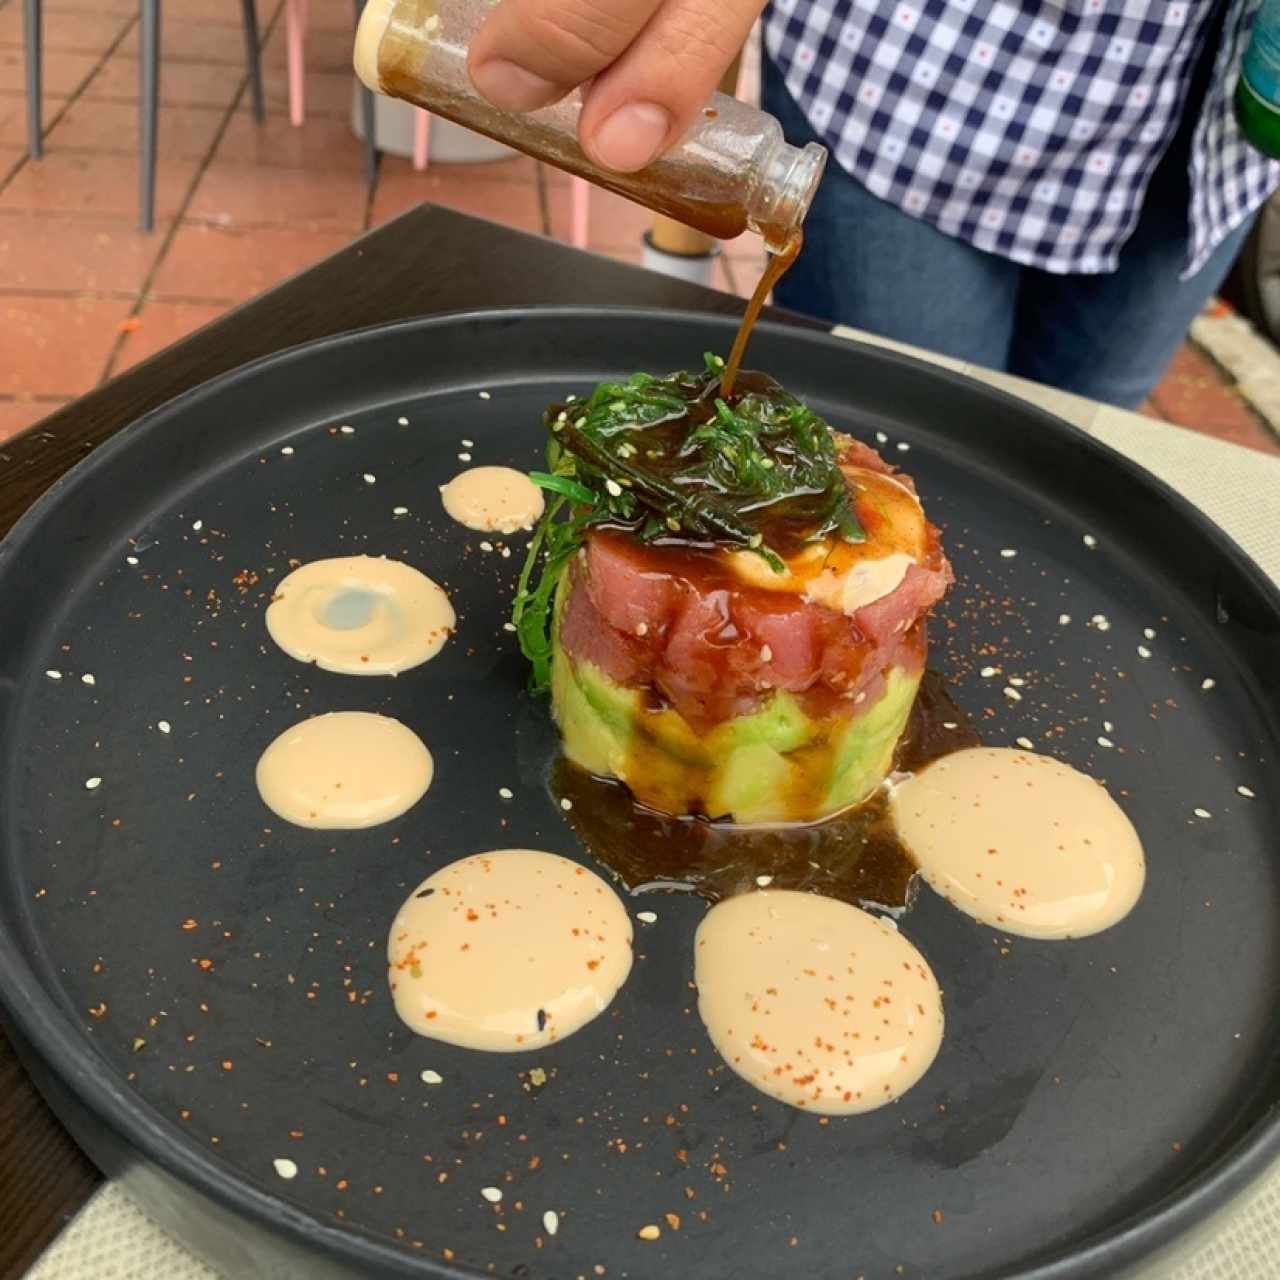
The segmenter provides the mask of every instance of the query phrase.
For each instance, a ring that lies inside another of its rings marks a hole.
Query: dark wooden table
[[[0,536],[5,532],[47,487],[92,449],[128,423],[199,383],[260,356],[338,332],[416,316],[500,305],[559,304],[628,304],[741,314],[742,299],[576,251],[551,241],[426,205],[405,215],[53,415],[0,448]],[[19,1277],[91,1194],[101,1176],[69,1138],[28,1079],[8,1043],[0,1033],[0,1280]],[[806,325],[815,323],[774,311],[770,317]]]

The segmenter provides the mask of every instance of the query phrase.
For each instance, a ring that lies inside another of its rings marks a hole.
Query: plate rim
[[[161,1115],[154,1105],[103,1069],[84,1030],[46,992],[39,976],[7,932],[0,930],[0,1005],[45,1069],[101,1122],[139,1154],[193,1190],[272,1233],[284,1233],[304,1248],[321,1247],[346,1265],[377,1266],[408,1277],[432,1274],[452,1280],[468,1280],[482,1273],[425,1254],[412,1255],[356,1224],[338,1224],[254,1185],[244,1171],[208,1151]],[[656,307],[537,305],[465,309],[358,327],[277,350],[218,374],[166,400],[123,427],[61,475],[27,508],[0,542],[0,588],[20,550],[37,534],[47,511],[107,461],[191,405],[244,379],[342,347],[400,334],[470,324],[661,319],[731,332],[739,325],[736,315]],[[1075,1280],[1113,1275],[1182,1240],[1252,1184],[1280,1154],[1280,1105],[1276,1106],[1184,1184],[1083,1245],[1067,1245],[1029,1267],[1018,1265],[989,1273],[993,1280]],[[1076,445],[1154,492],[1214,543],[1280,616],[1280,587],[1225,530],[1161,477],[1083,429],[1001,387],[897,349],[773,321],[762,321],[758,331],[828,349],[834,356],[851,351],[1012,408],[1046,429],[1068,434]],[[7,773],[8,749],[0,742],[0,765]]]

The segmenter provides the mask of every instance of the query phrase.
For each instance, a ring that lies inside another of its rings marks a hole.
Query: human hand
[[[476,89],[494,105],[508,112],[528,112],[549,105],[588,81],[579,126],[579,140],[587,156],[601,167],[624,173],[641,169],[681,138],[738,53],[765,0],[502,0],[472,41],[467,66]]]

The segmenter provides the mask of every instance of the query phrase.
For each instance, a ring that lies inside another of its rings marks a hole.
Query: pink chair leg
[[[571,181],[571,244],[577,248],[586,248],[588,240],[590,184],[582,178],[574,177]]]
[[[286,23],[287,67],[290,119],[294,127],[303,124],[305,113],[305,50],[304,45],[307,16],[306,0],[286,0]]]
[[[414,169],[419,171],[426,170],[428,163],[430,123],[430,114],[425,110],[419,108],[416,112],[412,162]]]

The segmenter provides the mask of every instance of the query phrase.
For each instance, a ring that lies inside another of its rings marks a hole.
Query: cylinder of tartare
[[[549,471],[532,476],[554,495],[531,546],[513,616],[537,688],[549,687],[566,757],[588,772],[624,781],[640,803],[660,811],[747,823],[814,822],[867,799],[889,772],[924,670],[926,616],[953,579],[936,530],[925,518],[912,482],[863,444],[840,434],[764,375],[742,373],[728,402],[719,396],[719,361],[709,356],[706,372],[602,385],[587,402],[549,408]]]

